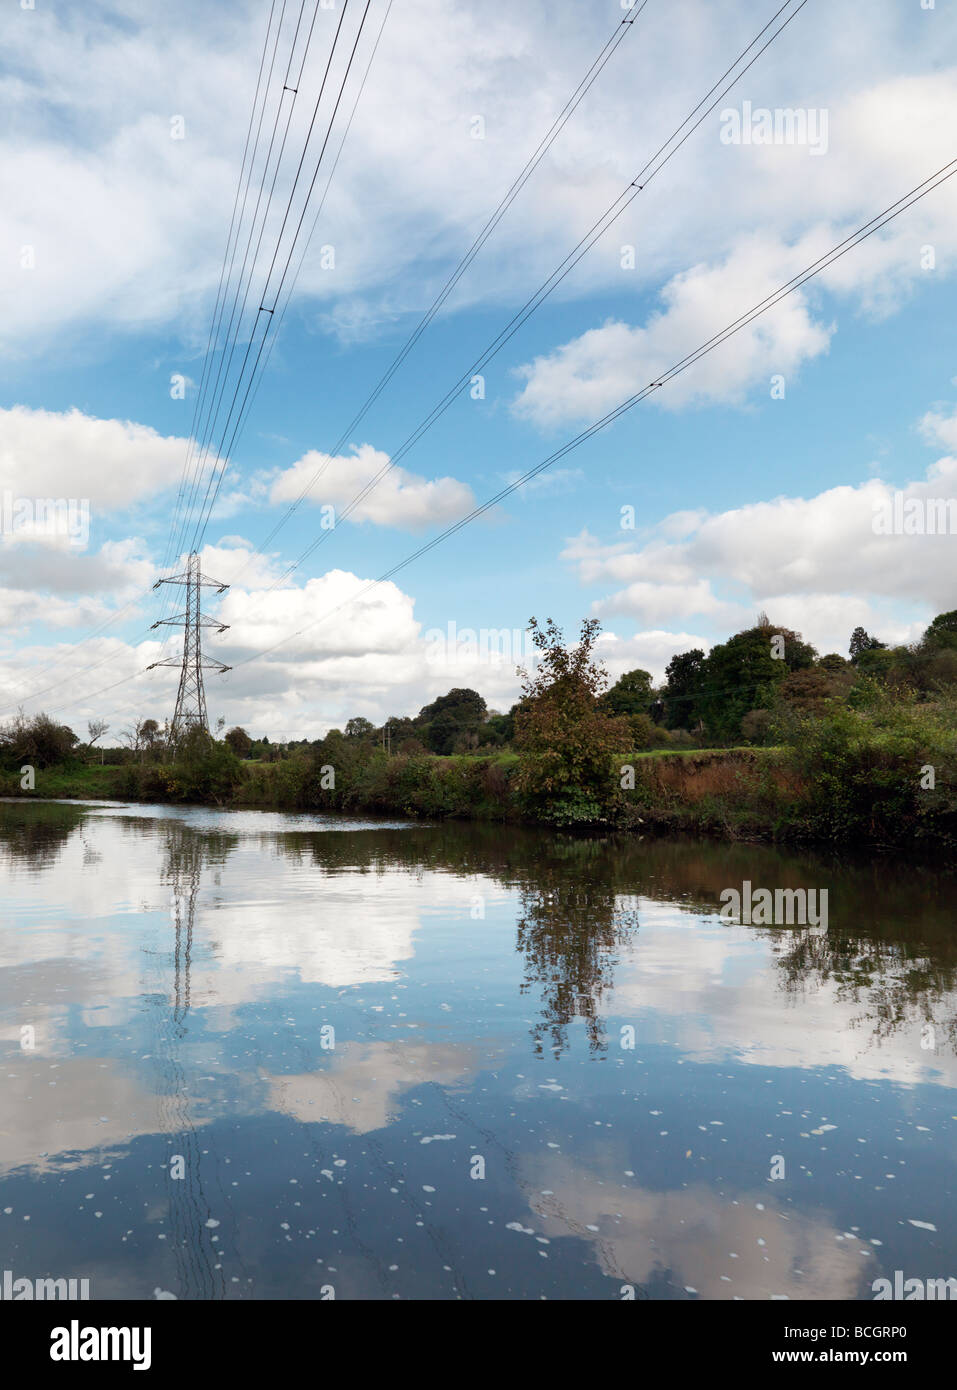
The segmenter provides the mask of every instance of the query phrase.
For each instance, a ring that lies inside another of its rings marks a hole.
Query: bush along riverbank
[[[801,684],[798,699],[768,692],[737,724],[761,743],[724,748],[654,747],[626,752],[637,735],[647,734],[648,714],[624,714],[607,695],[642,701],[646,697],[627,676],[605,693],[606,675],[594,652],[598,624],[585,622],[577,645],[566,647],[558,628],[529,625],[541,659],[525,680],[522,701],[501,722],[505,746],[451,753],[428,751],[412,737],[394,754],[367,721],[358,719],[318,740],[278,748],[232,737],[217,739],[198,729],[180,741],[171,757],[157,739],[97,759],[92,747],[76,750],[76,735],[43,715],[17,721],[0,735],[0,794],[54,798],[109,799],[440,819],[458,818],[546,825],[565,830],[623,829],[643,834],[672,831],[702,832],[731,839],[799,840],[889,847],[957,845],[957,682],[910,684],[860,671],[851,680],[843,670],[830,694]],[[454,742],[461,712],[481,697],[456,689],[427,708],[433,740]],[[785,641],[763,625],[748,632],[750,660],[763,633],[772,643]],[[938,666],[957,651],[945,646],[934,658]]]
[[[698,832],[730,839],[796,840],[900,847],[911,843],[957,846],[957,767],[952,732],[921,716],[887,726],[875,712],[851,711],[806,728],[799,744],[775,748],[612,754],[588,770],[588,783],[574,780],[575,768],[537,754],[498,753],[487,756],[389,755],[376,747],[332,736],[276,762],[242,761],[223,743],[212,740],[177,761],[102,766],[78,761],[37,769],[27,788],[19,770],[0,773],[0,793],[9,796],[123,800],[437,819],[456,818],[549,825],[561,829],[619,828],[637,833]]]

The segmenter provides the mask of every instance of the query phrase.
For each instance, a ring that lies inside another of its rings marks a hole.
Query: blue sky
[[[340,512],[538,287],[779,7],[650,1],[436,318],[337,458],[325,458],[623,16],[619,4],[474,4],[373,0],[356,55],[360,75],[385,24],[288,311],[203,534],[203,568],[234,586],[213,608],[231,628],[208,649],[236,669],[208,682],[210,713],[274,737],[313,735],[351,715],[409,714],[452,685],[473,685],[498,709],[516,698],[515,652],[436,652],[432,629],[521,629],[531,615],[555,617],[571,636],[583,616],[600,616],[611,675],[639,664],[659,676],[672,653],[721,640],[763,609],[825,650],[843,651],[858,622],[890,641],[912,641],[935,613],[955,606],[953,536],[875,536],[873,510],[898,490],[919,501],[957,498],[957,365],[953,348],[954,183],[945,184],[827,272],[499,507],[373,591],[367,585],[955,156],[956,72],[941,59],[954,23],[946,5],[809,3],[485,371],[485,399],[460,398],[289,579],[275,583],[320,532],[323,505]],[[89,499],[92,526],[82,545],[34,530],[0,535],[0,694],[4,709],[54,709],[81,734],[89,717],[106,716],[117,732],[138,716],[165,717],[175,694],[175,670],[137,674],[161,653],[149,626],[165,609],[155,592],[183,469],[269,5],[156,6],[129,1],[77,9],[54,3],[3,15],[4,106],[15,113],[3,138],[3,276],[9,309],[0,354],[0,488],[7,497]],[[356,25],[362,6],[320,8],[263,237],[263,273],[272,253],[335,24]],[[824,112],[826,141],[722,142],[722,111]],[[258,549],[318,466],[323,477],[273,541]],[[300,4],[288,0],[277,54],[288,49]],[[170,393],[174,376],[189,378],[184,400]]]

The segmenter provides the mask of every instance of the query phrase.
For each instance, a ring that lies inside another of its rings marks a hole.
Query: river
[[[957,1277],[954,1163],[957,1152],[957,932],[954,876],[944,867],[687,839],[577,839],[513,827],[420,824],[158,806],[10,801],[0,803],[0,1075],[0,1264],[16,1278],[88,1278],[93,1299],[872,1299],[878,1279]],[[826,924],[757,926],[729,919],[721,894],[743,886],[827,891]]]

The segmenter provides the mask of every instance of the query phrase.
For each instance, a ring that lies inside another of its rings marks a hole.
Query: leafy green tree
[[[430,750],[438,755],[449,755],[465,734],[476,734],[486,718],[487,710],[483,697],[471,688],[454,688],[421,709],[415,721]]]
[[[853,664],[858,673],[878,679],[888,679],[895,670],[899,676],[904,673],[908,664],[908,654],[905,648],[889,649],[882,643],[875,646],[863,648],[853,660]]]
[[[957,610],[952,610],[936,616],[924,632],[921,645],[928,649],[957,649]]]
[[[690,728],[698,722],[698,699],[703,673],[705,654],[702,649],[695,648],[688,652],[674,655],[666,668],[666,682],[662,695],[664,707],[664,721],[667,728]]]
[[[367,719],[363,717],[353,717],[348,720],[345,727],[345,737],[352,739],[368,739],[375,734],[375,726]]]
[[[504,714],[495,711],[491,711],[484,722],[478,729],[478,745],[482,748],[490,748],[503,747],[510,743],[514,735],[514,713],[515,705],[511,711]]]
[[[769,743],[773,736],[773,715],[769,709],[753,709],[743,716],[741,723],[741,733],[748,743],[762,745]]]
[[[43,712],[26,718],[21,710],[14,719],[0,730],[0,754],[5,762],[15,765],[30,765],[43,768],[69,760],[79,737],[67,726],[59,723]]]
[[[824,670],[833,673],[844,671],[847,669],[849,664],[847,659],[836,653],[828,653],[818,659],[817,666]]]
[[[192,727],[180,738],[176,746],[168,791],[174,798],[189,801],[214,801],[221,804],[229,799],[242,780],[243,772],[241,764],[230,746],[224,741],[216,741],[204,728]]]
[[[601,707],[614,715],[647,715],[652,701],[651,676],[649,672],[641,669],[636,669],[625,673],[600,698]]]
[[[240,726],[236,726],[228,731],[225,736],[225,741],[237,757],[243,759],[249,758],[253,747],[253,741],[245,729]]]
[[[884,648],[885,644],[867,633],[863,627],[859,626],[852,633],[849,646],[849,652],[851,660],[856,663],[863,653]]]
[[[542,628],[534,617],[528,625],[541,660],[531,672],[521,670],[524,698],[515,716],[516,744],[521,754],[517,783],[530,809],[541,818],[560,824],[597,822],[606,818],[617,789],[613,781],[612,756],[627,749],[631,737],[626,720],[606,714],[598,704],[607,682],[607,673],[593,652],[601,625],[593,619],[583,621],[577,645],[565,647],[562,631],[550,618]]]
[[[756,626],[736,634],[726,642],[713,648],[703,666],[698,708],[710,736],[728,741],[738,737],[743,717],[749,710],[770,707],[776,686],[791,672],[812,666],[817,653],[796,632],[773,624],[763,617]]]

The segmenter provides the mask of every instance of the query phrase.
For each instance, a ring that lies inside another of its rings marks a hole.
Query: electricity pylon
[[[157,580],[154,589],[165,583],[184,585],[186,590],[186,612],[172,618],[159,620],[150,626],[155,628],[161,625],[184,626],[183,654],[181,659],[173,657],[151,664],[147,670],[160,666],[182,667],[175,709],[168,736],[169,746],[174,746],[182,736],[195,727],[209,732],[202,670],[209,669],[224,672],[232,668],[212,658],[202,658],[201,629],[205,627],[224,632],[228,626],[215,619],[201,616],[201,587],[212,587],[222,594],[229,586],[201,574],[198,553],[192,552],[188,557],[186,570],[181,574]]]

